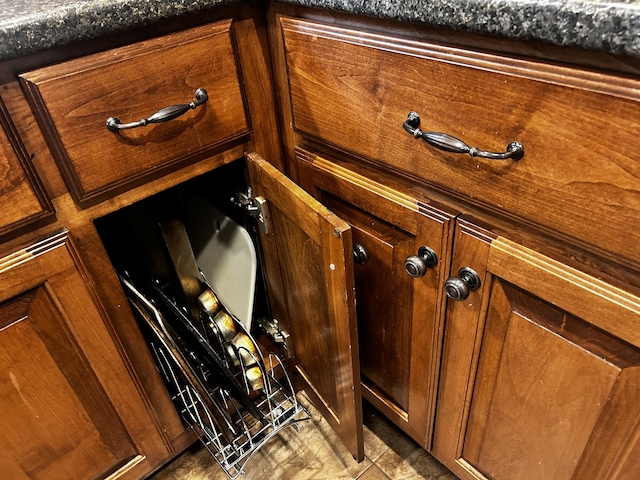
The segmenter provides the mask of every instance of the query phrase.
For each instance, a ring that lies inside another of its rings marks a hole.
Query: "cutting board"
[[[250,330],[253,310],[257,270],[257,256],[254,244],[247,230],[227,216],[201,196],[192,196],[186,202],[185,224],[198,266],[224,307]]]

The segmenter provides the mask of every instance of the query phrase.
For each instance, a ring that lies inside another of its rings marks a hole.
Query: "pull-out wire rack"
[[[172,399],[183,419],[193,430],[211,455],[232,480],[244,474],[244,467],[260,448],[283,429],[289,426],[299,429],[298,422],[309,419],[310,415],[306,408],[297,401],[295,395],[291,393],[289,378],[284,370],[284,381],[289,384],[286,386],[271,374],[280,363],[279,358],[273,354],[269,355],[270,371],[266,374],[268,387],[254,401],[257,407],[265,416],[266,422],[259,421],[249,413],[237,407],[224,391],[217,392],[221,398],[228,398],[228,407],[234,410],[232,417],[237,428],[241,433],[230,444],[218,430],[198,393],[188,384],[180,380],[178,373],[162,349],[152,344],[153,351],[164,379],[176,391]]]
[[[131,303],[147,325],[145,329],[151,332],[147,339],[158,369],[184,422],[194,431],[208,451],[230,479],[236,479],[244,473],[245,466],[263,445],[285,428],[291,426],[299,430],[299,422],[312,418],[309,411],[298,402],[290,379],[280,358],[272,352],[264,357],[258,348],[238,347],[224,344],[218,332],[198,339],[210,343],[210,348],[218,348],[224,365],[234,377],[252,403],[250,411],[223,385],[216,382],[216,375],[209,370],[210,366],[200,361],[195,353],[185,346],[184,339],[172,338],[175,334],[168,315],[163,314],[152,295],[145,295],[135,287],[129,278],[121,275],[121,281],[130,295]],[[220,411],[225,419],[225,432],[220,429]],[[253,344],[258,346],[248,332],[244,331]],[[210,408],[213,400],[215,408]],[[252,372],[249,379],[247,372]]]

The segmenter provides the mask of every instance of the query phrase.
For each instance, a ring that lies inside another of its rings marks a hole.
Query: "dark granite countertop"
[[[290,3],[385,18],[422,23],[474,32],[583,48],[622,55],[640,57],[640,0],[385,0],[281,0]],[[0,11],[0,60],[10,59],[45,49],[114,33],[222,5],[236,3],[242,0],[5,0]]]
[[[0,61],[71,43],[107,35],[146,25],[187,14],[199,12],[217,6],[238,3],[242,0],[3,0],[0,9]]]
[[[578,47],[610,53],[640,57],[640,0],[345,0],[281,0],[286,2],[310,6],[315,6],[385,18],[429,24],[482,34],[489,34],[525,40],[546,42],[558,45]]]

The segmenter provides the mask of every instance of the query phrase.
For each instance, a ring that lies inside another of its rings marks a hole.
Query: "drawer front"
[[[21,233],[26,228],[31,227],[38,223],[52,220],[54,216],[54,209],[50,200],[46,194],[41,182],[37,175],[23,144],[15,131],[2,100],[0,98],[0,238]]]
[[[502,57],[284,18],[282,22],[294,123],[296,132],[389,168],[402,175],[417,179],[496,213],[517,219],[611,258],[621,256],[640,266],[640,156],[636,145],[640,132],[640,82],[591,72]],[[439,150],[406,132],[402,126],[411,110],[420,114],[420,130],[446,133],[482,150],[502,152],[514,140],[525,146],[522,160],[491,160]]]
[[[150,175],[157,175],[173,166],[213,151],[249,133],[249,128],[231,34],[231,21],[220,22],[33,71],[21,75],[22,82],[70,190],[79,203],[91,203],[141,182]],[[106,128],[107,118],[117,117],[122,124],[136,122],[167,106],[186,104],[195,100],[195,91],[203,87],[209,95],[206,102],[170,121],[114,132]]]

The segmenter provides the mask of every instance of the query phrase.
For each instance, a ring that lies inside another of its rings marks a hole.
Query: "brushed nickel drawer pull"
[[[454,153],[466,153],[473,157],[479,157],[494,160],[507,160],[505,159],[520,160],[524,154],[524,148],[519,142],[512,142],[507,145],[506,152],[491,152],[482,150],[476,147],[471,147],[462,141],[446,133],[434,132],[425,132],[419,129],[420,121],[419,115],[415,112],[410,112],[406,120],[403,124],[403,128],[409,133],[417,138],[421,138],[429,144],[441,150]]]
[[[147,125],[151,123],[160,123],[172,120],[182,115],[188,111],[196,108],[204,103],[208,100],[208,92],[203,88],[198,88],[195,92],[195,100],[185,104],[179,104],[166,107],[157,111],[148,117],[135,122],[122,124],[117,117],[111,117],[107,119],[106,124],[107,129],[112,132],[117,132],[121,130],[129,129]]]

